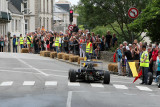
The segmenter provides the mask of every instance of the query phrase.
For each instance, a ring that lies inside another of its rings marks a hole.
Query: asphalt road
[[[68,70],[71,68],[77,69],[78,67],[62,62],[55,60],[56,59],[45,58],[38,55],[28,54],[0,53],[0,107],[160,107],[160,101],[159,103],[160,95],[160,89],[157,88],[156,83],[150,86],[144,85],[139,85],[140,81],[139,79],[134,85],[132,82],[133,78],[124,77],[120,77],[115,75],[111,75],[111,84],[107,85],[100,83],[86,83],[82,82],[72,83],[68,82]]]

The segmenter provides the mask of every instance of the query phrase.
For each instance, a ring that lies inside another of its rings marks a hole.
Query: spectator
[[[128,45],[127,41],[124,41],[123,44],[127,50],[130,50],[128,46],[126,45]]]
[[[13,53],[16,51],[17,54],[17,51],[18,39],[17,40],[16,35],[14,35],[13,40]]]
[[[112,37],[110,33],[110,31],[108,31],[106,36],[105,39],[105,47],[107,51],[111,46]]]
[[[5,52],[8,52],[8,43],[9,43],[7,35],[6,34],[4,40]]]
[[[80,57],[85,57],[85,52],[82,47],[85,42],[84,37],[85,36],[81,36],[81,38],[79,40],[79,45],[80,53]]]
[[[64,49],[65,53],[68,53],[68,43],[69,39],[67,34],[64,34]]]
[[[93,54],[93,46],[91,42],[90,43],[90,39],[87,39],[86,50],[86,55],[87,59],[91,59],[91,55]]]
[[[123,45],[121,43],[120,45],[116,52],[118,60],[118,75],[121,76],[122,74],[122,60],[121,62],[122,58],[122,51]]]
[[[153,75],[156,75],[156,61],[158,54],[158,47],[153,47],[155,48],[153,52],[152,53],[152,58],[150,59],[150,63],[154,62],[153,63]]]
[[[131,75],[131,70],[129,66],[129,63],[128,62],[132,61],[132,53],[131,55],[132,46],[130,44],[129,49],[128,51],[125,46],[124,51],[124,55],[126,60],[127,58],[126,68],[127,76],[130,77]]]
[[[115,46],[117,46],[117,41],[116,34],[113,34],[112,44],[113,48]]]
[[[78,25],[77,27],[75,23],[73,26],[73,32],[76,32],[76,34],[79,30]]]
[[[2,35],[0,39],[0,52],[3,52],[4,43],[4,39]]]

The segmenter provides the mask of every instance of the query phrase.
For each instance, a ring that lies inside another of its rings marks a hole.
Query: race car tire
[[[151,85],[153,81],[153,76],[151,72],[148,72],[148,80],[147,78],[148,85]]]
[[[160,88],[160,77],[158,77],[158,88]]]
[[[68,73],[68,79],[70,79],[70,75],[71,71],[75,71],[72,69],[70,69]]]
[[[110,72],[106,71],[104,73],[104,79],[103,83],[105,84],[109,84],[110,82]]]
[[[75,70],[71,70],[69,76],[70,74],[70,82],[75,82],[76,80],[76,71]]]

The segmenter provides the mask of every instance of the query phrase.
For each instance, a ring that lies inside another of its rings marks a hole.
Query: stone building
[[[50,30],[49,31],[53,29],[53,6],[54,0],[10,0],[15,7],[24,15],[24,24],[25,24],[24,26],[25,34],[29,32],[34,32],[36,28],[44,26],[46,30]]]
[[[54,8],[54,30],[58,32],[60,31],[65,32],[68,27],[70,25],[69,16],[70,18],[69,14],[70,15],[69,13],[71,5],[71,3],[69,1],[65,0],[59,0],[59,1],[55,3]],[[72,24],[76,24],[77,26],[77,18],[79,15],[74,13],[73,16],[73,20]]]
[[[8,1],[6,0],[0,0],[0,36],[3,36],[8,34],[8,23],[10,22],[11,18],[11,16],[8,9]]]

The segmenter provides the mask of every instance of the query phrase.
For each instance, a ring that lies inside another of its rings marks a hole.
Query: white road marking
[[[153,91],[149,88],[144,86],[136,86],[139,90],[146,91]]]
[[[13,83],[13,81],[8,81],[6,82],[2,82],[0,85],[1,86],[11,86]]]
[[[131,96],[137,95],[138,94],[133,94],[127,93],[123,93],[123,94]]]
[[[66,107],[71,107],[72,94],[72,91],[69,91],[68,94],[67,102]]]
[[[104,88],[104,86],[102,84],[92,83],[91,84],[92,87],[100,88]]]
[[[33,86],[35,83],[35,81],[24,81],[23,85],[26,86]]]
[[[24,69],[28,69],[26,70],[31,69],[33,68],[12,68],[15,69],[21,69],[19,70]]]
[[[15,57],[17,60],[26,65],[38,72],[44,75],[45,76],[49,76],[49,75],[45,73],[34,67],[30,65],[24,61],[16,57]]]
[[[68,86],[80,86],[80,83],[78,82],[68,82]]]
[[[46,81],[45,84],[45,86],[57,86],[57,81]]]
[[[124,85],[121,85],[113,84],[114,87],[118,89],[127,89],[129,88]]]

